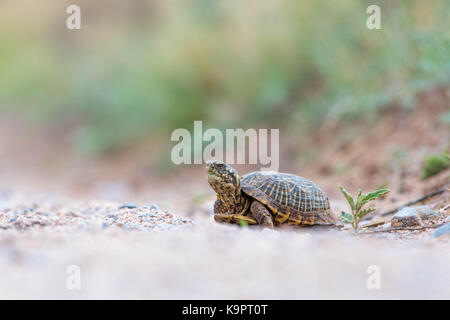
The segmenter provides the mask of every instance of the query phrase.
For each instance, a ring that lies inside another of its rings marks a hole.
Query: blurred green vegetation
[[[450,156],[447,152],[443,152],[442,154],[437,156],[433,155],[427,156],[424,160],[422,171],[422,178],[423,180],[435,175],[444,170],[445,170],[450,167]]]
[[[222,128],[266,126],[299,128],[296,135],[318,127],[325,117],[367,116],[390,101],[398,101],[405,107],[413,106],[416,92],[430,86],[450,83],[450,2],[446,0],[422,1],[377,1],[381,8],[381,30],[367,30],[366,25],[366,7],[374,1],[345,0],[333,1],[212,1],[191,0],[187,1],[128,1],[126,6],[116,1],[78,1],[82,11],[82,30],[68,31],[65,26],[65,9],[70,2],[41,1],[37,4],[21,1],[6,1],[0,5],[0,107],[30,114],[32,118],[52,122],[69,117],[78,121],[74,142],[81,150],[94,153],[122,146],[151,134],[169,135],[172,130],[179,127],[191,128],[194,120],[203,120],[205,126]]]

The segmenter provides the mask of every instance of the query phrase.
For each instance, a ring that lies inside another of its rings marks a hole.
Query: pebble
[[[427,206],[422,206],[418,207],[407,207],[403,208],[392,217],[391,222],[391,226],[394,228],[399,228],[418,227],[423,226],[423,221],[427,221],[432,219],[439,218],[439,214]]]
[[[132,203],[126,203],[122,205],[118,208],[121,209],[133,209],[137,208],[137,205]]]
[[[150,206],[150,210],[152,211],[156,211],[156,213],[159,213],[160,211],[159,207],[155,204],[153,204]]]
[[[421,219],[417,212],[414,208],[410,207],[405,207],[398,212],[393,216],[391,221],[391,225],[393,228],[406,227],[417,227],[422,225]]]
[[[389,222],[387,223],[382,225],[381,228],[383,230],[387,230],[391,229],[391,222]]]
[[[412,208],[415,209],[417,213],[423,221],[424,220],[435,218],[439,218],[439,213],[431,209],[430,207],[426,206],[418,206],[420,207],[416,207]]]
[[[139,207],[133,203],[115,204],[107,203],[100,205],[93,203],[86,203],[70,205],[64,210],[59,206],[43,203],[39,209],[31,208],[29,204],[25,202],[24,204],[17,203],[15,207],[8,206],[9,210],[2,210],[0,216],[0,229],[2,233],[5,230],[19,231],[41,229],[50,230],[54,229],[61,230],[97,230],[107,229],[112,227],[117,229],[145,231],[146,230],[156,230],[158,231],[179,226],[192,224],[192,221],[160,210],[157,205]],[[118,208],[125,209],[120,211]]]
[[[450,239],[450,223],[447,223],[436,229],[432,235],[433,238],[449,237]]]
[[[116,213],[112,213],[114,214],[108,214],[107,217],[115,220],[117,219],[119,215]]]

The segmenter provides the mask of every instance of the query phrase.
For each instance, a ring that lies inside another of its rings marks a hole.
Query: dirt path
[[[218,224],[208,219],[191,220],[165,213],[163,209],[154,207],[120,208],[122,203],[98,201],[85,202],[49,196],[33,198],[17,193],[3,194],[0,203],[2,209],[0,236],[0,298],[76,298],[233,299],[373,298],[446,298],[450,296],[449,276],[450,254],[447,241],[441,241],[427,237],[395,241],[389,234],[372,236],[356,236],[351,233],[318,229],[276,230],[242,228]],[[369,289],[366,283],[371,275],[367,273],[369,266],[376,266],[380,272],[381,289]],[[71,266],[79,267],[81,289],[69,289],[67,283],[72,278]]]
[[[207,184],[203,167],[190,167],[162,176],[147,154],[128,150],[101,158],[84,158],[67,149],[68,139],[59,132],[28,127],[17,119],[4,117],[0,121],[0,253],[0,298],[86,298],[233,299],[370,298],[450,298],[450,254],[448,237],[432,238],[436,228],[428,226],[411,230],[384,230],[380,223],[361,235],[355,235],[345,227],[340,231],[311,228],[270,230],[217,224],[211,220],[212,206],[215,196]],[[328,195],[335,214],[347,209],[347,204],[335,185],[340,182],[354,195],[360,187],[367,191],[387,183],[392,193],[376,203],[377,210],[366,223],[372,223],[382,219],[387,223],[393,217],[381,214],[443,187],[443,192],[418,204],[428,206],[440,215],[433,224],[446,223],[450,214],[449,169],[423,182],[419,177],[424,155],[439,153],[447,148],[450,137],[448,126],[438,121],[448,108],[449,98],[448,90],[440,89],[421,98],[419,106],[412,110],[390,108],[379,122],[355,139],[341,140],[334,124],[325,123],[317,136],[300,149],[314,148],[320,152],[312,163],[290,161],[289,172],[313,179]],[[381,289],[370,289],[371,278],[373,270],[378,270]],[[80,290],[70,289],[74,274],[73,269],[80,272]],[[248,167],[238,167],[240,173],[248,172]]]

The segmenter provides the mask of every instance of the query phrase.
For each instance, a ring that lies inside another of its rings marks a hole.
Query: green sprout
[[[433,155],[425,158],[423,167],[422,172],[422,180],[423,180],[435,175],[440,172],[450,167],[450,156],[448,153],[444,152],[439,156],[435,156]]]
[[[247,221],[246,221],[242,219],[241,220],[240,218],[239,223],[242,228],[247,228],[248,226],[248,225]]]
[[[375,190],[375,191],[364,194],[360,188],[356,200],[351,196],[345,188],[340,185],[338,185],[339,188],[344,195],[350,206],[351,210],[351,214],[342,211],[340,218],[339,219],[346,223],[350,223],[352,226],[355,233],[357,233],[359,229],[359,224],[362,218],[368,214],[377,210],[373,207],[363,209],[364,205],[371,201],[376,199],[383,195],[391,191],[387,188]]]

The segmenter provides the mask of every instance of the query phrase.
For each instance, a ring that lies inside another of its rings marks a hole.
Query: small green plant
[[[424,161],[422,172],[422,180],[426,179],[450,167],[450,156],[448,153],[444,152],[439,156],[434,155],[426,157]]]
[[[376,210],[374,207],[371,207],[363,209],[364,205],[371,201],[376,199],[383,195],[391,191],[385,188],[376,190],[363,195],[361,188],[355,200],[342,185],[338,185],[339,188],[344,195],[349,204],[351,209],[351,213],[342,212],[340,218],[343,222],[351,224],[353,228],[354,232],[358,232],[359,228],[359,224],[362,218],[368,214]]]
[[[390,185],[389,186],[389,182],[385,182],[381,184],[376,187],[376,190],[387,189]],[[378,197],[381,199],[385,199],[387,197],[387,193],[383,194]]]
[[[243,228],[247,228],[248,226],[248,225],[247,221],[241,219],[240,221],[239,219],[240,226]]]

